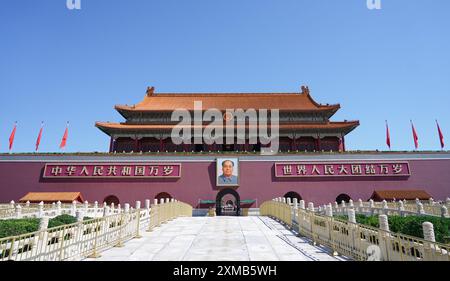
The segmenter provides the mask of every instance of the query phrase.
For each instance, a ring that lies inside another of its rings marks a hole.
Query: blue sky
[[[47,152],[59,151],[58,147],[65,128],[66,121],[70,121],[67,152],[88,151],[108,151],[109,138],[94,126],[95,121],[124,121],[112,107],[116,104],[133,104],[142,100],[147,86],[155,86],[157,92],[284,92],[300,91],[301,84],[308,85],[315,100],[321,103],[340,103],[342,108],[331,120],[358,119],[361,125],[346,138],[347,150],[385,150],[385,120],[389,120],[393,150],[410,150],[414,147],[409,120],[413,119],[419,136],[420,150],[439,150],[435,118],[439,120],[446,139],[450,146],[450,16],[450,0],[382,0],[382,10],[368,10],[365,0],[178,0],[132,0],[81,0],[81,10],[67,10],[65,0],[2,0],[0,4],[0,94],[2,109],[0,116],[0,152],[8,151],[8,140],[14,121],[19,121],[13,152],[33,152],[41,120],[46,122],[40,151]]]

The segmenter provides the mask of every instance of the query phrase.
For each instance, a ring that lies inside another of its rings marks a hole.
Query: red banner
[[[181,164],[167,163],[52,163],[45,166],[43,178],[137,178],[181,178]]]
[[[286,163],[275,163],[275,177],[343,177],[347,176],[351,177],[364,176],[370,176],[374,177],[385,176],[410,176],[410,168],[408,162],[331,162],[327,163],[323,162],[314,163],[310,162],[290,162]]]

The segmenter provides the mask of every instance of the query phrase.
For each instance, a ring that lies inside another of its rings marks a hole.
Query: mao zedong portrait
[[[237,176],[233,175],[234,163],[234,162],[230,160],[226,160],[222,162],[222,173],[223,174],[218,177],[218,184],[223,185],[236,185],[238,184],[238,180]]]

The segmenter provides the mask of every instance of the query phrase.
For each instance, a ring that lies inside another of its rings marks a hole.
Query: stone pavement
[[[331,256],[328,249],[321,246],[314,246],[308,241],[303,238],[296,237],[294,233],[273,219],[266,217],[253,216],[243,217],[185,217],[176,219],[156,228],[151,232],[141,231],[142,238],[129,240],[123,248],[112,248],[101,253],[101,257],[96,259],[85,259],[99,261],[104,260],[149,261],[153,260],[164,261],[270,261],[287,260],[310,261],[331,261],[344,260],[344,258]]]

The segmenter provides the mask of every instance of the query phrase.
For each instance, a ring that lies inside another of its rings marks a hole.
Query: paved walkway
[[[141,260],[176,261],[267,261],[289,260],[310,261],[320,260],[335,261],[343,258],[330,256],[328,249],[312,245],[304,239],[298,237],[279,223],[267,217],[250,216],[246,217],[201,217],[179,218],[155,228],[153,232],[141,232],[142,238],[130,240],[121,248],[112,248],[101,253],[101,258],[85,260],[128,260],[137,261]]]

